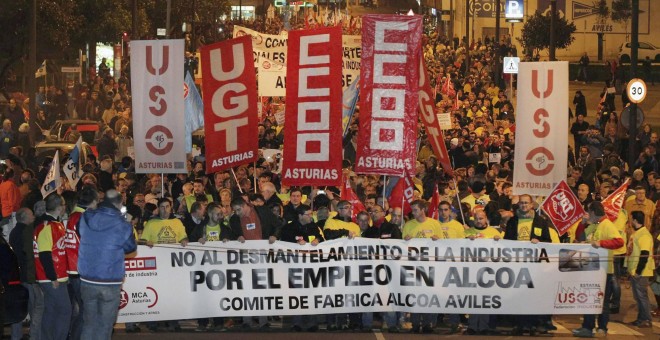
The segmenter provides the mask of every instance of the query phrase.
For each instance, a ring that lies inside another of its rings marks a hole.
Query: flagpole
[[[231,168],[231,171],[235,181],[237,184],[237,186],[241,194],[243,194],[243,192],[242,188],[241,188],[239,183],[237,177],[233,168]]]
[[[383,199],[384,200],[382,201],[385,202],[386,196],[385,198],[386,194],[387,179],[387,175],[384,175],[383,187],[382,191]],[[384,204],[383,202],[383,205],[384,207]]]
[[[256,167],[256,160],[253,164],[253,174],[254,190],[255,195],[257,192],[257,184]]]
[[[465,220],[465,216],[462,209],[462,205],[460,199],[459,193],[457,185],[455,178],[452,178],[455,188],[456,192],[456,196],[458,200],[458,205],[462,220],[464,225],[467,225],[467,221]]]

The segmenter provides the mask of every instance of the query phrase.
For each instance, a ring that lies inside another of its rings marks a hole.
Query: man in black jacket
[[[313,219],[313,212],[310,206],[302,204],[296,208],[297,216],[298,216],[297,220],[290,223],[283,227],[281,233],[281,241],[296,243],[303,245],[307,243],[314,245],[316,245],[320,242],[325,241],[321,230]]]
[[[234,212],[229,221],[232,235],[232,239],[236,239],[242,243],[248,240],[269,240],[270,243],[274,243],[280,236],[283,226],[279,219],[274,215],[268,207],[260,206],[252,206],[240,197],[232,199],[231,206]],[[262,329],[268,329],[270,326],[267,321],[267,316],[259,316],[257,326]],[[247,329],[251,327],[252,317],[243,317],[243,328]]]

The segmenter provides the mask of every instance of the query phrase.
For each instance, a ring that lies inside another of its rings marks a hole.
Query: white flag
[[[51,166],[45,179],[41,189],[42,196],[45,198],[51,193],[57,190],[61,185],[61,180],[59,158],[59,150],[56,150]]]
[[[47,64],[46,60],[44,60],[41,65],[35,73],[35,78],[39,78],[39,77],[47,75]]]
[[[64,165],[63,171],[69,182],[71,187],[74,191],[78,182],[83,174],[81,163],[82,149],[82,137],[79,137],[78,141],[77,141],[75,146],[69,154],[69,158]]]

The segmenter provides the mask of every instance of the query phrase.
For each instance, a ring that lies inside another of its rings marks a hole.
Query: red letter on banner
[[[258,145],[257,116],[257,98],[256,79],[253,62],[251,37],[246,36],[201,47],[203,76],[206,158],[206,170],[208,174],[239,165],[256,161]]]
[[[360,123],[355,171],[359,173],[393,175],[401,176],[405,170],[413,174],[416,155],[419,63],[421,43],[422,21],[421,16],[369,15],[363,16],[362,37],[361,88]]]
[[[298,185],[341,185],[342,147],[342,125],[341,121],[342,111],[342,38],[341,26],[327,28],[291,31],[289,34],[287,60],[287,80],[285,121],[290,122],[284,130],[285,136],[282,178],[283,184],[291,186]]]

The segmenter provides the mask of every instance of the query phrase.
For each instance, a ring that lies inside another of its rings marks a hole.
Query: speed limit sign
[[[647,86],[643,80],[638,78],[634,78],[629,81],[627,87],[626,91],[628,95],[629,101],[636,104],[641,103],[645,99],[647,90]]]

